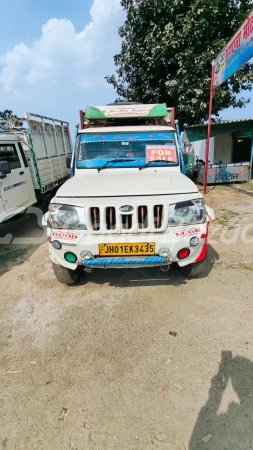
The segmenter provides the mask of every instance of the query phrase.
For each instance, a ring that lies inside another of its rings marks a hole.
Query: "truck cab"
[[[92,269],[153,267],[158,266],[167,271],[171,264],[177,262],[185,276],[197,276],[205,269],[209,220],[214,217],[213,211],[205,205],[204,199],[195,184],[182,173],[183,157],[180,151],[177,134],[168,119],[168,108],[164,105],[124,105],[116,104],[103,107],[88,107],[83,113],[85,118],[84,127],[79,131],[72,159],[71,169],[74,174],[57,192],[56,196],[52,199],[47,217],[49,244],[49,251],[56,277],[62,283],[71,284],[78,280],[82,269],[89,273]]]
[[[34,204],[43,197],[51,195],[65,181],[69,178],[69,171],[66,165],[66,156],[72,152],[72,145],[68,122],[63,121],[43,116],[33,113],[26,113],[26,117],[22,120],[15,117],[1,119],[0,124],[0,224],[5,221],[23,212],[30,206]],[[26,127],[23,127],[23,122],[26,122]]]
[[[18,214],[28,207],[36,202],[36,197],[33,187],[33,183],[31,175],[20,138],[10,133],[8,134],[1,134],[0,139],[0,223],[14,215]]]

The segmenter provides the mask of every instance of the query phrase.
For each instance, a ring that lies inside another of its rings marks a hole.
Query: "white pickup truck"
[[[158,266],[167,271],[172,263],[178,263],[184,276],[197,276],[205,269],[208,244],[208,222],[215,217],[213,210],[205,205],[205,200],[194,183],[181,173],[183,157],[179,147],[176,130],[172,127],[166,104],[155,105],[125,104],[119,103],[105,106],[89,107],[81,113],[81,126],[71,161],[71,171],[73,175],[57,192],[51,201],[49,210],[43,222],[47,224],[49,243],[49,251],[56,277],[60,282],[68,284],[77,282],[83,269],[89,273],[92,269],[153,267]]]
[[[38,198],[45,195],[49,195],[59,186],[69,178],[69,170],[66,165],[66,156],[72,153],[72,148],[71,139],[68,122],[61,121],[30,113],[26,113],[26,117],[27,129],[17,123],[11,122],[7,120],[0,123],[0,223],[1,223],[21,213],[36,202]]]

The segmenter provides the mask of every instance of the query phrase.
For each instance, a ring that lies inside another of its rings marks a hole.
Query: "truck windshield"
[[[117,159],[122,160],[109,165],[110,169],[118,168],[141,167],[146,164],[150,163],[149,167],[156,166],[166,167],[178,165],[178,156],[174,133],[173,131],[166,131],[152,132],[146,133],[142,132],[138,133],[126,133],[80,134],[80,143],[78,153],[77,168],[90,169],[98,168],[107,163],[108,161]],[[152,161],[158,161],[153,165]]]

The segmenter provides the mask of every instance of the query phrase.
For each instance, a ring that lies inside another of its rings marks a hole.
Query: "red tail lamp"
[[[191,251],[187,248],[183,248],[185,249],[182,249],[179,251],[177,255],[178,259],[182,260],[183,259],[187,258],[189,256],[190,252]]]

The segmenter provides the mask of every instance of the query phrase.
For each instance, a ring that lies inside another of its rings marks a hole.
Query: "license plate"
[[[155,243],[144,243],[132,244],[130,243],[126,244],[121,243],[117,244],[100,244],[99,247],[99,255],[102,256],[124,256],[145,255],[154,255],[155,253]]]

